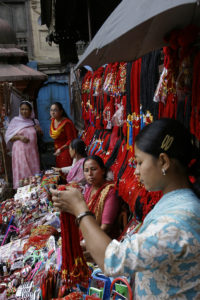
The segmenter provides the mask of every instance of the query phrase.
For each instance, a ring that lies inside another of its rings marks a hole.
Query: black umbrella
[[[119,61],[132,61],[144,55],[153,50],[158,49],[167,44],[164,41],[164,36],[172,30],[175,29],[181,29],[190,24],[200,25],[200,0],[123,0],[108,18],[99,30],[80,59],[76,67],[79,67],[85,65],[89,65],[95,69],[96,68],[104,64]]]

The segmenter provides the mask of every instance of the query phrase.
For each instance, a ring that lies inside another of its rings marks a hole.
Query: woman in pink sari
[[[34,114],[32,106],[30,102],[26,101],[21,101],[20,107],[19,116],[12,119],[9,125],[5,135],[5,140],[7,145],[12,147],[12,161],[13,183],[13,188],[15,189],[19,187],[19,181],[24,178],[35,175],[35,174],[40,172],[40,168],[38,148],[37,143],[37,132],[42,133],[38,120],[34,119]]]
[[[77,139],[72,140],[70,144],[69,145],[69,152],[70,156],[73,160],[73,162],[71,166],[60,168],[52,168],[56,171],[60,171],[65,174],[66,174],[66,179],[67,183],[78,183],[83,188],[86,183],[86,181],[83,170],[83,164],[85,159],[87,155],[86,150],[86,146],[83,140],[77,138]]]

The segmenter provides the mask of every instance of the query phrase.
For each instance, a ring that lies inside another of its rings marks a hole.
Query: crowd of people
[[[136,137],[134,149],[136,165],[134,171],[139,181],[149,191],[162,191],[163,196],[145,218],[139,230],[131,235],[125,235],[122,241],[117,241],[117,219],[120,213],[121,201],[117,196],[113,181],[107,178],[107,170],[102,159],[96,155],[87,155],[86,144],[77,135],[77,131],[60,103],[56,102],[51,106],[50,111],[51,118],[50,135],[54,141],[56,160],[55,170],[65,177],[67,186],[65,191],[51,189],[53,205],[62,212],[67,212],[75,216],[80,228],[80,241],[84,250],[88,252],[92,258],[107,276],[123,275],[129,277],[134,291],[135,299],[200,299],[200,272],[199,268],[200,224],[199,218],[200,212],[199,198],[200,194],[200,160],[196,149],[189,132],[182,124],[175,120],[166,118],[158,120],[144,127]],[[37,146],[37,134],[42,134],[39,123],[35,118],[32,106],[29,102],[23,101],[20,105],[19,116],[14,118],[10,123],[6,133],[6,144],[12,148],[13,187],[17,189],[20,179],[40,172],[39,157]],[[73,188],[70,183],[77,183],[81,188]]]

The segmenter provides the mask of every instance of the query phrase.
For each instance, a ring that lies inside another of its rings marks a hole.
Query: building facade
[[[40,6],[40,0],[4,0],[0,2],[0,18],[5,19],[10,25],[16,33],[17,42],[17,46],[28,53],[28,57],[30,61],[37,61],[38,65],[38,69],[47,73],[59,73],[64,71],[60,69],[60,63],[59,50],[57,44],[52,43],[51,47],[46,41],[46,37],[48,34],[48,30],[45,24],[41,26],[40,17],[41,13]]]

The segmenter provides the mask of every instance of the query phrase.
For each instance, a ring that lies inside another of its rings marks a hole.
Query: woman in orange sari
[[[61,103],[57,102],[55,102],[55,103],[51,105],[50,112],[51,118],[50,135],[53,140],[54,138],[54,143],[56,159],[56,167],[60,168],[64,167],[69,166],[72,164],[72,160],[69,153],[69,145],[72,140],[76,138],[77,134],[76,128],[75,128],[73,123],[69,118],[66,113]]]

